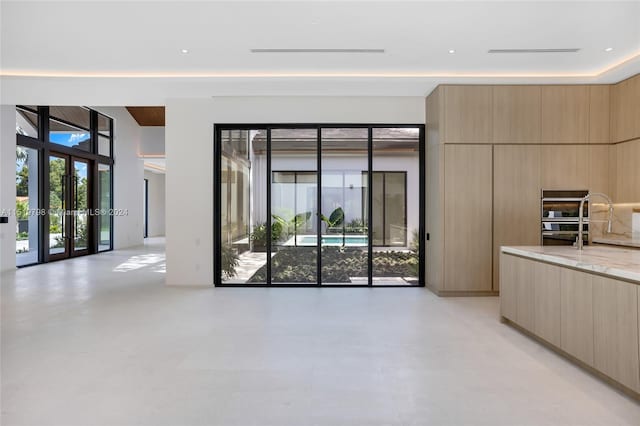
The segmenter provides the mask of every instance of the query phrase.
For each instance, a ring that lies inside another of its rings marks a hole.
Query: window
[[[384,285],[424,285],[424,256],[420,242],[423,223],[424,127],[420,125],[388,127],[363,125],[346,127],[309,125],[239,126],[216,126],[215,249],[216,284],[231,285],[361,286]],[[416,194],[410,200],[407,194]]]
[[[16,146],[16,217],[17,221],[16,236],[16,258],[17,266],[23,266],[39,262],[39,256],[40,216],[38,211],[39,205],[38,195],[39,191],[39,175],[38,150],[21,146]]]
[[[82,106],[16,106],[16,136],[17,144],[16,159],[16,210],[19,214],[16,241],[17,265],[22,266],[113,249],[112,192],[113,170],[112,148],[113,144],[113,120],[97,111]]]

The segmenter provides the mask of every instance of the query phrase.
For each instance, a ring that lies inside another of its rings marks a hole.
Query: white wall
[[[144,178],[148,180],[148,237],[163,236],[165,235],[165,175],[161,173],[156,173],[145,170],[144,173]]]
[[[423,124],[425,119],[424,97],[328,97],[223,97],[208,99],[169,99],[166,104],[165,142],[167,161],[166,188],[167,285],[196,285],[205,286],[213,283],[213,123],[364,123],[393,124]]]
[[[140,129],[140,153],[146,155],[165,155],[165,128],[161,126],[142,126]]]
[[[114,220],[114,250],[143,244],[143,162],[138,155],[140,151],[140,127],[124,107],[93,107],[114,119],[114,209],[127,209],[127,215],[115,215]]]
[[[16,219],[14,212],[16,199],[15,172],[16,160],[15,107],[14,105],[0,105],[0,215],[5,215],[9,216],[9,223],[5,224],[0,224],[0,271],[3,271],[15,269],[16,263],[15,247]]]

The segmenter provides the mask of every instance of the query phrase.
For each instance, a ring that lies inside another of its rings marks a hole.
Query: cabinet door
[[[517,258],[517,264],[516,271],[517,275],[516,288],[516,323],[522,327],[530,331],[534,331],[534,306],[535,268],[539,267],[539,263],[530,259]]]
[[[516,322],[516,315],[517,303],[516,296],[517,274],[517,257],[509,254],[501,253],[500,256],[500,274],[502,285],[500,292],[500,311],[502,316],[512,321]]]
[[[640,137],[640,106],[640,74],[612,86],[611,89],[611,138],[614,143]]]
[[[492,133],[491,126],[492,122],[491,117],[492,86],[444,86],[444,127],[442,136],[444,143],[490,143]]]
[[[493,143],[540,143],[541,112],[541,86],[494,86],[493,93]]]
[[[499,290],[499,253],[501,245],[540,245],[541,151],[540,146],[530,145],[505,145],[494,147],[494,179],[493,220],[494,272],[493,290]]]
[[[593,280],[594,328],[595,349],[594,354],[595,367],[599,370],[633,390],[640,392],[640,378],[638,348],[638,285],[618,281],[594,275]]]
[[[640,139],[632,141],[621,143],[615,145],[616,163],[616,196],[615,201],[619,203],[637,203],[640,198]]]
[[[591,147],[583,145],[546,145],[541,148],[542,155],[541,162],[541,174],[542,188],[547,189],[589,189],[590,178],[589,161],[589,150]]]
[[[589,128],[589,91],[587,86],[580,85],[572,86],[542,86],[542,94],[541,139],[542,143],[587,143]]]
[[[459,291],[491,291],[492,285],[492,147],[487,145],[445,145],[445,204],[444,227],[445,231],[444,254],[444,290]]]
[[[534,273],[534,319],[535,323],[533,331],[536,335],[558,347],[561,345],[561,294],[560,273],[561,269],[559,267],[543,263],[538,263]]]
[[[591,366],[594,366],[594,343],[593,320],[593,300],[592,275],[565,268],[561,268],[561,348],[569,354]]]
[[[589,88],[589,143],[610,143],[610,85],[591,85]]]

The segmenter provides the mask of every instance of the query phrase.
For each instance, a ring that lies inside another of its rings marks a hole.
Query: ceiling
[[[193,97],[263,95],[380,95],[423,96],[439,83],[455,82],[478,83],[519,83],[614,82],[640,71],[640,1],[457,1],[453,2],[411,1],[278,2],[164,1],[113,2],[1,1],[1,30],[2,101],[7,102],[33,91],[86,104],[119,105],[162,105],[168,97]],[[383,49],[385,53],[252,53],[250,49]],[[488,54],[489,49],[533,49],[579,48],[578,53],[542,53]]]
[[[165,108],[161,106],[133,107],[125,107],[131,115],[136,121],[140,126],[165,126]]]

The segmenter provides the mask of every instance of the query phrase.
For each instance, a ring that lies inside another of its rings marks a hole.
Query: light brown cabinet
[[[589,180],[588,187],[591,192],[599,192],[611,195],[610,172],[610,154],[611,146],[607,145],[592,145],[584,148],[588,151],[589,158],[588,169],[588,176]]]
[[[640,285],[569,268],[507,253],[501,253],[500,270],[502,284],[500,294],[500,315],[517,325],[631,390],[640,393],[640,358],[639,354],[640,326]]]
[[[610,143],[610,85],[593,85],[589,87],[589,143]]]
[[[534,271],[536,267],[534,263],[522,258],[516,258],[516,317],[515,322],[522,327],[530,330],[534,329],[535,315],[534,305],[535,277]]]
[[[594,367],[628,387],[640,392],[640,360],[638,354],[638,340],[639,336],[638,319],[638,285],[618,281],[594,275],[593,281],[594,336],[595,344]]]
[[[492,285],[492,194],[492,147],[487,145],[445,145],[444,160],[445,167],[444,174],[444,236],[444,291],[491,291]]]
[[[589,189],[589,147],[584,145],[544,145],[541,149],[542,160],[541,177],[541,184],[543,189]]]
[[[501,272],[503,278],[507,284],[501,294],[501,315],[526,329],[533,329],[535,320],[534,301],[534,291],[535,287],[534,276],[534,264],[528,260],[517,256],[507,255],[502,255]]]
[[[611,87],[611,139],[614,143],[633,139],[640,138],[640,74],[616,84]]]
[[[540,143],[541,117],[541,86],[493,86],[493,143]]]
[[[494,147],[494,176],[493,183],[494,187],[493,210],[494,290],[499,290],[499,255],[500,247],[504,245],[540,245],[540,200],[541,178],[541,147],[537,145],[502,145]]]
[[[613,164],[615,170],[615,201],[621,203],[638,202],[640,199],[640,139],[614,145],[615,153]]]
[[[427,284],[440,294],[500,291],[499,250],[502,245],[540,245],[540,189],[581,189],[621,196],[616,202],[640,200],[640,169],[637,165],[640,154],[640,145],[617,146],[609,143],[612,130],[611,108],[614,98],[610,85],[441,85],[427,97],[427,196],[429,207],[426,214],[427,230],[432,238],[427,243]],[[487,271],[492,276],[490,286],[485,279]],[[488,240],[492,249],[486,251]]]
[[[540,337],[556,346],[560,347],[561,343],[561,282],[560,274],[561,268],[556,266],[542,263],[536,263],[530,262],[534,267],[534,323],[533,332]]]
[[[542,86],[541,93],[541,143],[587,143],[589,136],[589,86],[577,85],[575,86]]]
[[[442,101],[444,112],[443,120],[444,124],[441,136],[443,143],[490,143],[492,139],[491,118],[492,86],[442,86],[442,93],[444,97]]]
[[[516,292],[517,272],[517,257],[515,256],[504,254],[500,254],[500,265],[499,267],[501,280],[505,283],[500,290],[500,312],[501,316],[515,322],[517,313],[517,296]]]
[[[592,285],[592,275],[565,268],[560,270],[561,292],[561,349],[590,366],[594,366],[593,290]]]

